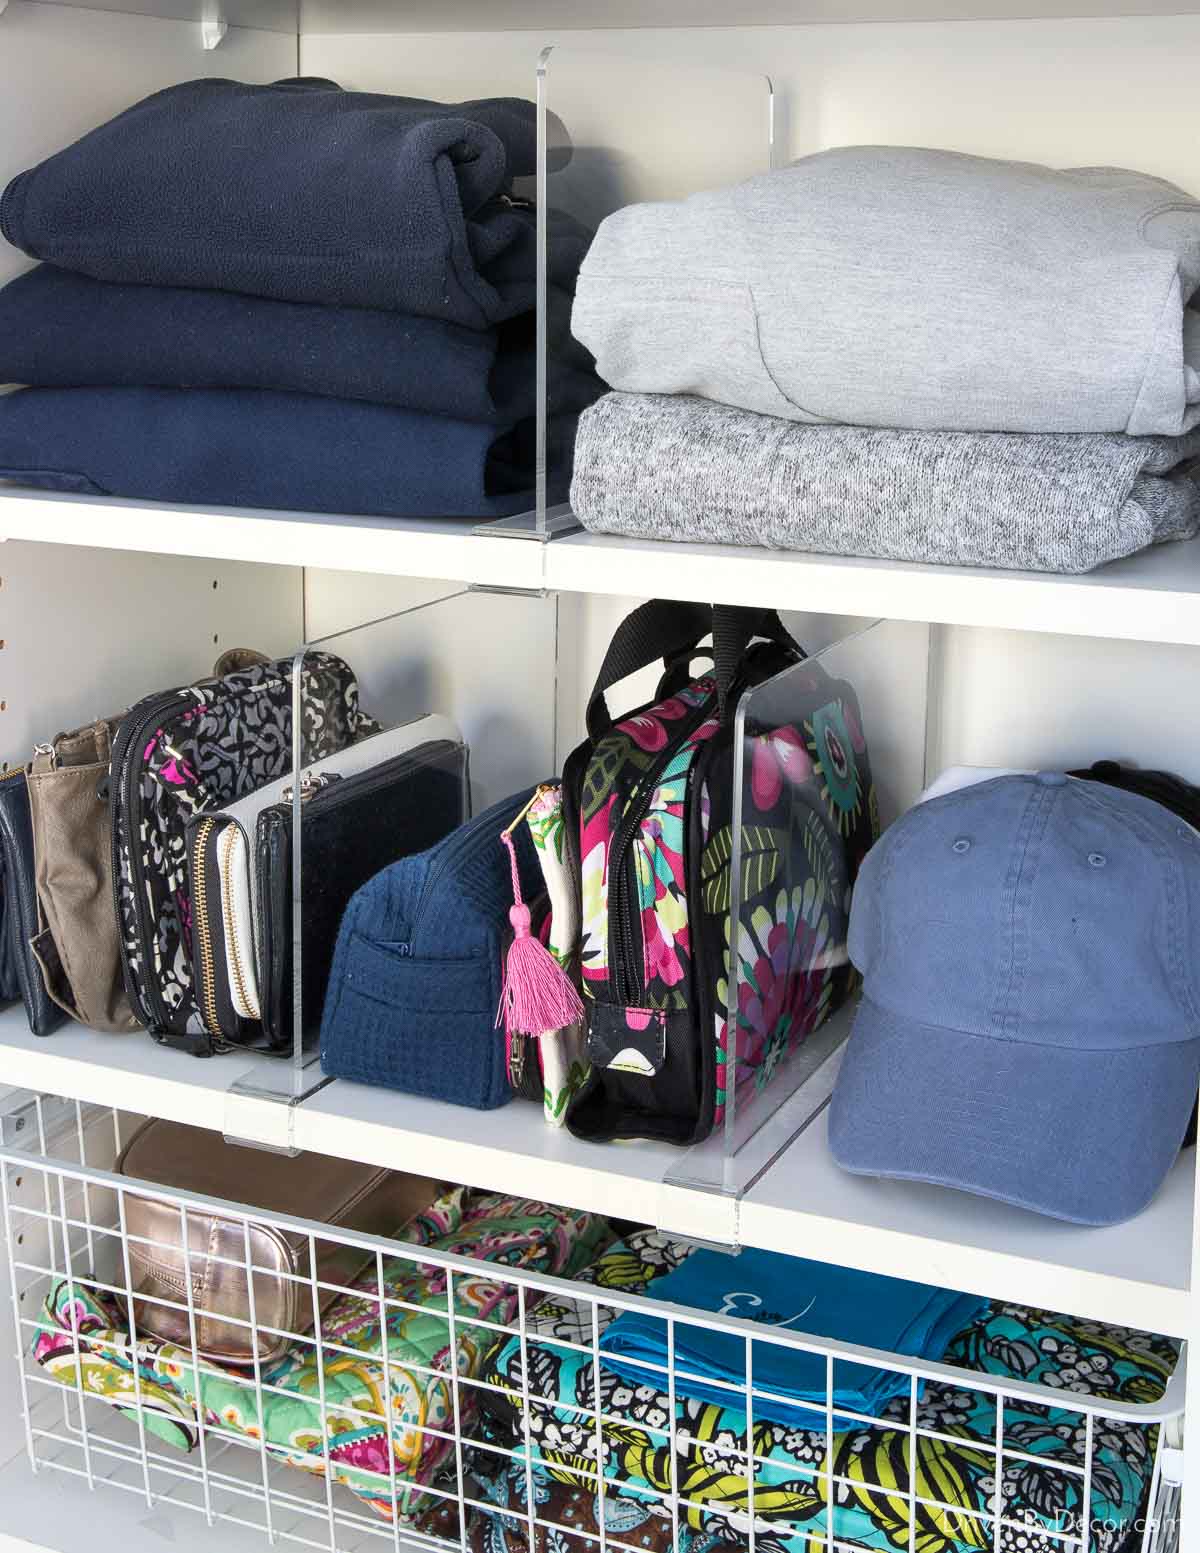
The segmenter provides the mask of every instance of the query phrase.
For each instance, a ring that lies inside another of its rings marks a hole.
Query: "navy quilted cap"
[[[358,891],[343,917],[331,973],[321,1034],[322,1067],[327,1074],[481,1109],[498,1107],[512,1097],[506,1070],[505,1035],[496,1022],[501,997],[502,957],[510,934],[508,913],[513,901],[509,855],[499,838],[532,794],[531,789],[498,803],[428,851],[388,866]],[[514,831],[523,898],[532,903],[542,891],[541,872],[526,825]]]

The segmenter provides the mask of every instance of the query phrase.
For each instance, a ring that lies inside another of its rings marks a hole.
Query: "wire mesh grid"
[[[727,1314],[707,1316],[617,1290],[277,1216],[130,1181],[111,1170],[134,1119],[106,1110],[30,1096],[23,1147],[0,1150],[0,1176],[22,1411],[30,1464],[202,1515],[288,1544],[347,1552],[375,1546],[543,1553],[623,1553],[730,1546],[758,1553],[862,1553],[886,1545],[906,1553],[937,1546],[972,1553],[1169,1553],[1177,1536],[1177,1488],[1163,1480],[1160,1421],[1180,1411],[1182,1364],[1157,1405],[1141,1407],[822,1341]],[[625,1358],[614,1376],[602,1350],[603,1331],[624,1310],[656,1316],[663,1332],[662,1361]],[[765,1382],[781,1349],[819,1357],[824,1394],[801,1402]],[[697,1331],[738,1343],[745,1372],[734,1381],[699,1374],[684,1361]],[[889,1404],[867,1413],[846,1406],[843,1384],[866,1365],[891,1379]],[[1113,1520],[1113,1441],[1122,1462],[1136,1439],[1145,1464]],[[319,1276],[326,1245],[354,1251],[359,1274],[343,1284]],[[293,1270],[262,1259],[262,1231],[287,1232],[300,1251]],[[142,1274],[191,1245],[191,1273],[175,1290]],[[136,1232],[145,1200],[171,1205],[162,1241]],[[239,1228],[197,1253],[194,1229],[215,1214]],[[235,1366],[208,1351],[214,1330],[240,1337],[244,1360]],[[288,1325],[266,1321],[265,1307],[292,1312]],[[929,1408],[929,1387],[958,1408]],[[863,1531],[863,1504],[873,1507],[875,1532]],[[969,1468],[976,1492],[961,1492]]]

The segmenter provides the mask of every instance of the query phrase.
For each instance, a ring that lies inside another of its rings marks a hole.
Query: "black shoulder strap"
[[[625,618],[611,640],[588,703],[586,720],[589,735],[596,739],[611,723],[605,699],[607,691],[630,675],[660,659],[669,662],[697,646],[712,629],[711,606],[671,600],[652,600],[640,606]]]
[[[662,659],[669,673],[711,633],[721,719],[729,712],[729,696],[748,645],[757,637],[764,637],[803,656],[802,650],[787,631],[775,610],[736,606],[698,604],[680,601],[652,600],[627,615],[610,643],[587,706],[587,730],[594,740],[613,722],[605,700],[607,691],[634,672]]]

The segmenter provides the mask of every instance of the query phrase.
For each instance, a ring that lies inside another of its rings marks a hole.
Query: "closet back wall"
[[[1200,193],[1200,114],[1194,85],[1200,50],[1200,15],[1175,17],[578,32],[302,37],[302,68],[358,87],[461,98],[494,91],[530,94],[538,49],[554,42],[563,58],[599,49],[591,100],[556,98],[555,58],[550,56],[549,103],[584,117],[574,128],[614,202],[676,194],[751,172],[757,128],[730,127],[720,112],[696,110],[685,136],[661,103],[625,86],[646,80],[647,60],[680,61],[772,76],[776,90],[777,155],[779,160],[846,143],[920,144],[1063,165],[1123,164],[1151,171]],[[1200,781],[1200,721],[1179,714],[1200,674],[1200,651],[951,627],[937,633],[941,671],[934,679],[932,763],[1070,763],[1106,755],[1171,765]],[[563,599],[560,721],[568,748],[604,644],[632,599]],[[325,584],[315,572],[308,579],[310,606]],[[820,600],[796,598],[796,608],[819,608]],[[617,53],[631,60],[624,79]],[[720,110],[734,100],[733,82]]]

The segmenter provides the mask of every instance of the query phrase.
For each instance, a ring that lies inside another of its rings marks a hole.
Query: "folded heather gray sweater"
[[[792,420],[925,429],[1180,434],[1200,422],[1200,317],[1187,303],[1200,300],[1200,203],[1167,181],[1136,172],[1102,168],[1066,170],[914,148],[852,147],[823,152],[729,189],[621,209],[604,221],[581,270],[573,319],[576,336],[595,353],[600,374],[614,389],[689,394]]]
[[[577,438],[571,500],[579,520],[590,530],[642,538],[745,545],[887,559],[1078,573],[1162,541],[1189,538],[1200,528],[1200,429],[1179,438],[1082,435],[917,432],[834,426],[807,426],[690,397],[610,393],[582,414]]]

